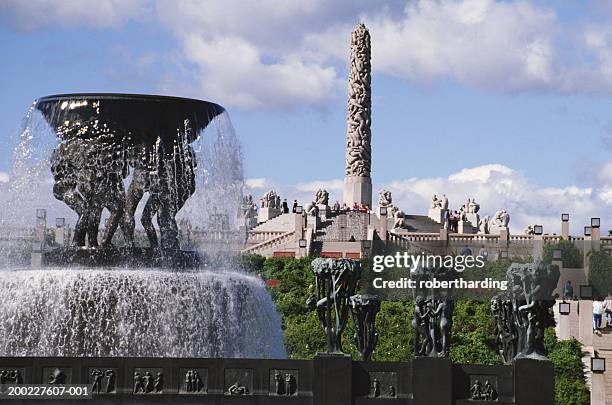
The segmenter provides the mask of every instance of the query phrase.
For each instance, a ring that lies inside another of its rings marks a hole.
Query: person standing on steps
[[[596,299],[593,302],[593,319],[594,333],[599,335],[602,332],[600,332],[602,320],[602,315],[604,311],[604,302],[600,300]]]
[[[612,327],[612,296],[608,296],[604,303],[604,309],[606,321],[606,327],[608,328]]]

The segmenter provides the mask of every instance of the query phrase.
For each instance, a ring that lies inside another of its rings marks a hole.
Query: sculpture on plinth
[[[369,361],[378,341],[378,336],[376,332],[375,324],[376,316],[380,309],[381,302],[379,297],[374,295],[355,295],[350,297],[351,312],[355,331],[354,338],[356,346],[360,353],[364,361]]]
[[[281,215],[282,211],[281,197],[273,190],[269,190],[260,200],[260,209],[258,213],[258,223],[262,223]]]
[[[397,210],[394,215],[394,223],[393,228],[394,230],[399,229],[403,229],[407,228],[407,223],[405,218],[405,214],[402,210]]]
[[[508,227],[510,219],[510,217],[506,210],[500,210],[495,213],[495,214],[491,222],[491,225],[498,227]]]
[[[434,194],[431,200],[431,204],[430,208],[432,209],[437,208],[442,208],[442,200],[437,197],[438,196]]]
[[[443,196],[443,197],[440,203],[443,210],[448,210],[449,202],[447,197],[444,193]]]
[[[478,233],[481,234],[489,234],[489,216],[484,216],[486,217],[481,218],[478,227]]]
[[[279,195],[273,190],[269,190],[260,200],[261,204],[261,208],[269,208],[280,209],[281,207],[281,199]]]
[[[415,311],[412,323],[415,333],[415,356],[440,357],[448,357],[450,352],[451,337],[454,307],[454,302],[452,298],[450,289],[441,289],[425,288],[425,282],[435,279],[440,280],[452,280],[456,274],[453,269],[441,268],[426,268],[420,267],[413,273],[412,278],[416,283],[413,292]]]
[[[431,203],[428,212],[428,217],[434,221],[439,224],[444,224],[447,216],[448,206],[448,199],[445,194],[441,200],[437,195],[434,194],[431,200]]]
[[[318,216],[319,212],[319,209],[315,201],[310,203],[308,203],[305,207],[305,211],[308,216]]]
[[[327,190],[323,189],[319,189],[316,193],[315,198],[315,203],[318,205],[328,206],[329,204],[329,194]]]
[[[242,202],[239,209],[239,222],[244,225],[247,230],[254,228],[257,224],[257,218],[258,214],[257,211],[257,207],[253,200],[252,194],[248,194],[243,197]]]
[[[547,327],[554,326],[555,322],[550,309],[554,306],[556,297],[552,295],[557,285],[560,274],[558,266],[544,264],[541,260],[537,260],[532,263],[524,264],[512,264],[507,271],[508,291],[493,298],[491,308],[496,320],[496,332],[499,351],[506,365],[516,358],[529,358],[541,360],[547,360],[544,347],[544,332]]]
[[[508,294],[499,294],[491,300],[491,311],[495,320],[495,332],[498,351],[502,359],[505,364],[511,364],[517,354],[518,340],[518,332],[516,328],[512,302]]]
[[[383,207],[387,209],[387,217],[394,217],[399,208],[393,204],[392,195],[390,191],[384,189],[379,192],[379,198],[378,202],[380,207]]]
[[[361,278],[361,267],[359,262],[347,259],[335,259],[315,258],[312,263],[312,270],[316,278],[316,296],[311,296],[307,301],[308,307],[312,310],[316,310],[321,325],[326,334],[327,354],[342,354],[341,337],[348,321],[349,305],[349,297],[354,295],[358,280]]]

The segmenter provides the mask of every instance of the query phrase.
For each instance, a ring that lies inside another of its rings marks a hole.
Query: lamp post
[[[593,297],[593,287],[590,285],[581,285],[580,288],[580,298],[586,300],[591,300]]]
[[[571,311],[571,304],[564,301],[563,302],[559,302],[558,308],[559,310],[559,314],[562,315],[569,315]]]
[[[595,373],[605,373],[606,369],[606,359],[604,358],[600,358],[596,353],[595,357],[591,357],[591,371]]]
[[[569,221],[570,217],[569,213],[565,213],[561,214],[561,219],[562,223],[561,224],[561,230],[562,238],[565,240],[569,240]]]

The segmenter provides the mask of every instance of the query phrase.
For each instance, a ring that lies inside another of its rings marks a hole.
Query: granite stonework
[[[353,211],[337,214],[332,217],[333,221],[329,221],[328,223],[323,223],[319,234],[317,234],[317,239],[323,241],[352,241],[350,240],[360,241],[367,240],[367,233],[369,222],[369,213]]]
[[[94,398],[87,403],[162,404],[263,404],[355,405],[396,404],[424,405],[485,404],[554,404],[554,377],[551,362],[526,359],[516,360],[514,365],[453,365],[448,359],[418,358],[411,362],[374,362],[354,361],[346,355],[320,355],[310,361],[304,360],[223,359],[118,358],[0,358],[0,370],[19,370],[22,384],[89,384],[92,388]],[[497,396],[495,401],[472,401],[472,389],[476,381],[487,382]],[[22,400],[23,404],[40,402]],[[6,383],[0,389],[6,391]]]

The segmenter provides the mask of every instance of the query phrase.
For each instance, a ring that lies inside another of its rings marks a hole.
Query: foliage
[[[543,254],[542,259],[544,263],[551,264],[553,260],[553,250],[561,250],[563,268],[583,268],[583,257],[582,253],[571,241],[562,240],[555,244],[546,244],[543,249]]]
[[[593,251],[589,257],[589,282],[593,287],[595,296],[601,298],[605,297],[612,292],[612,256],[600,251]]]
[[[501,358],[497,351],[494,332],[494,327],[491,316],[489,303],[475,300],[467,300],[465,301],[458,301],[455,306],[455,310],[453,320],[453,337],[451,349],[451,358],[454,362],[464,364],[501,364]]]
[[[556,337],[552,329],[547,329],[545,339],[545,345],[548,352],[548,356],[553,364],[555,372],[555,405],[588,405],[590,402],[590,395],[584,379],[582,357],[582,345],[575,339],[561,341],[557,341]]]

